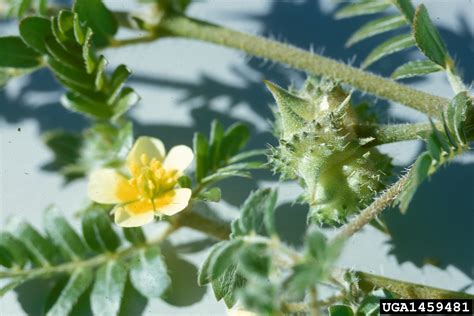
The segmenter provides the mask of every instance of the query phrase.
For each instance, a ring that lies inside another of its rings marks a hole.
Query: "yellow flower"
[[[194,156],[192,151],[189,147],[182,145],[171,148],[170,152],[165,157],[165,148],[162,142],[158,139],[150,137],[139,137],[128,154],[126,164],[130,174],[129,179],[114,169],[107,168],[94,171],[90,176],[88,187],[88,194],[90,199],[100,204],[117,204],[113,210],[115,221],[118,225],[125,227],[132,227],[141,226],[153,221],[155,215],[173,215],[186,208],[193,192],[187,188],[176,188],[178,179],[193,160]]]

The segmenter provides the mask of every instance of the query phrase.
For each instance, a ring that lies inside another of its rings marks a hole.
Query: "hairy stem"
[[[353,272],[358,280],[358,284],[361,289],[366,292],[369,292],[377,288],[384,288],[394,293],[401,298],[420,299],[443,299],[464,298],[473,299],[474,295],[432,287],[414,283],[397,280],[364,272]],[[334,273],[337,279],[343,280],[343,275],[349,271],[346,270],[341,270]]]
[[[213,24],[182,16],[170,15],[163,19],[157,27],[158,33],[187,38],[200,40],[240,50],[252,55],[282,63],[301,70],[317,75],[321,75],[350,85],[360,90],[382,98],[392,100],[406,105],[432,116],[438,116],[441,110],[447,107],[449,100],[420,91],[379,76],[316,54],[282,43],[257,36],[248,34]]]
[[[428,133],[432,131],[432,127],[430,123],[418,123],[414,124],[392,124],[388,125],[370,124],[366,125],[362,124],[353,126],[358,136],[362,138],[371,137],[376,139],[368,144],[370,146],[409,140],[420,139],[421,135]],[[443,125],[440,123],[435,123],[436,128],[443,131]]]
[[[395,182],[392,186],[385,191],[371,204],[360,213],[355,219],[350,222],[336,235],[335,239],[347,239],[353,235],[357,232],[362,229],[363,226],[367,224],[378,216],[383,210],[389,206],[396,197],[400,194],[407,183],[411,170]]]

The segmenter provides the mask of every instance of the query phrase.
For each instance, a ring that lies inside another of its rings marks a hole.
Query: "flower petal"
[[[122,175],[113,169],[99,169],[91,173],[88,184],[88,197],[95,202],[105,204],[115,204],[125,202],[136,199],[137,195],[136,189],[129,184],[127,178]]]
[[[134,208],[139,208],[144,206],[141,200],[136,202],[133,202],[125,205],[117,206],[113,209],[114,215],[115,223],[120,226],[125,227],[136,227],[144,225],[149,223],[153,221],[154,217],[154,212],[151,203],[149,203],[150,208],[146,211],[142,212],[134,212]],[[142,205],[138,206],[137,203],[142,204]]]
[[[186,169],[194,159],[194,155],[192,149],[187,146],[183,145],[179,145],[172,148],[166,157],[163,165],[165,169],[176,170],[180,173]]]
[[[160,198],[155,199],[155,208],[156,206],[155,213],[160,214],[171,216],[183,210],[188,206],[192,193],[191,189],[185,188],[180,188],[171,191]]]
[[[132,148],[127,157],[127,166],[130,168],[132,164],[136,164],[141,165],[141,158],[142,154],[146,154],[149,159],[155,158],[160,161],[164,161],[163,160],[166,154],[164,145],[161,140],[152,137],[140,136],[135,142]]]

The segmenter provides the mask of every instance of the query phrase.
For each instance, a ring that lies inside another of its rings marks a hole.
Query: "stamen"
[[[140,161],[141,165],[133,162],[130,166],[130,170],[132,177],[129,181],[130,185],[134,186],[142,197],[151,199],[175,187],[177,180],[178,170],[166,170],[160,161],[155,158],[150,159],[145,153],[140,156]]]
[[[144,166],[148,165],[149,161],[149,157],[144,153],[142,155],[141,153],[140,160],[143,166],[144,164]]]

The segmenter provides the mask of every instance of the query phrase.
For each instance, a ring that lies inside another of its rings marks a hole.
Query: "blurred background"
[[[217,118],[226,126],[240,120],[252,129],[251,149],[277,143],[270,131],[272,97],[263,85],[261,80],[268,79],[282,86],[299,85],[304,79],[304,74],[270,62],[248,56],[243,53],[201,42],[177,39],[166,39],[152,43],[105,51],[111,69],[123,62],[135,72],[129,82],[143,99],[130,113],[134,126],[135,135],[149,135],[161,138],[168,148],[176,144],[192,145],[192,135],[196,130],[208,134],[211,121]],[[391,233],[391,238],[368,226],[347,244],[339,265],[386,276],[454,290],[464,290],[474,294],[474,157],[472,153],[459,158],[422,185],[405,216],[396,209],[385,210],[384,215]],[[58,98],[64,92],[47,70],[41,70],[29,76],[12,80],[0,93],[0,221],[3,228],[9,216],[16,215],[28,219],[35,227],[42,228],[42,210],[53,203],[72,219],[76,211],[86,204],[86,181],[75,181],[65,186],[61,175],[48,171],[52,156],[40,138],[42,133],[56,129],[79,131],[89,126],[86,120],[62,107]],[[244,31],[277,39],[357,66],[372,48],[380,41],[380,37],[365,41],[347,50],[343,45],[352,32],[367,21],[367,17],[337,21],[332,17],[335,7],[332,1],[211,0],[197,2],[190,7],[189,15]],[[174,284],[167,298],[148,302],[131,288],[127,288],[127,302],[122,308],[123,315],[224,315],[226,311],[224,304],[215,302],[212,290],[195,286],[196,270],[206,253],[200,245],[208,243],[200,234],[182,229],[164,250]],[[474,78],[474,2],[470,0],[425,0],[425,4],[452,54],[460,65],[465,80],[469,85]],[[297,247],[301,244],[304,233],[307,207],[291,203],[302,190],[294,183],[281,183],[277,223],[284,240]],[[41,313],[41,304],[51,285],[46,282],[34,282],[21,287],[2,298],[0,304],[2,315],[37,315]],[[236,217],[239,206],[251,191],[258,187],[276,185],[279,179],[266,172],[259,172],[253,180],[231,180],[222,183],[223,202],[212,206],[228,218]],[[426,121],[423,115],[404,107],[363,95],[375,104],[375,109],[384,123]],[[399,171],[410,164],[422,149],[422,142],[412,141],[381,147],[384,152],[395,155],[394,163]],[[419,89],[450,98],[453,93],[442,74],[434,74],[407,82]],[[378,61],[369,70],[387,76],[397,66],[419,53],[412,50]],[[105,1],[111,9],[133,10],[137,5],[131,0]],[[0,21],[0,35],[17,34],[17,24],[13,21]],[[152,225],[147,229],[152,235],[160,229],[160,225]],[[200,241],[191,248],[181,245],[192,240]],[[87,304],[83,305],[80,314],[87,314]]]

